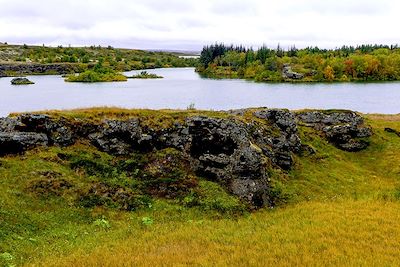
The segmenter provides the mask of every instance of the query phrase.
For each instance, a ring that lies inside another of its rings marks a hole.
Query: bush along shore
[[[256,50],[242,46],[228,46],[221,43],[204,47],[201,53],[200,62],[197,71],[203,75],[218,78],[241,78],[269,82],[338,82],[367,81],[400,81],[400,75],[398,71],[400,64],[400,48],[396,45],[389,46],[385,45],[364,45],[355,47],[349,46],[333,49],[321,49],[317,47],[308,47],[304,49],[298,49],[294,46],[287,50],[282,49],[279,45],[275,50],[264,46]]]
[[[53,266],[123,265],[133,261],[139,265],[183,263],[198,264],[218,263],[233,265],[241,258],[246,266],[253,260],[275,264],[294,263],[325,264],[333,260],[339,265],[349,263],[398,263],[397,253],[377,253],[393,247],[397,251],[400,236],[398,215],[400,188],[398,177],[400,162],[399,116],[364,115],[344,110],[307,110],[294,112],[280,109],[247,109],[222,112],[192,110],[182,111],[167,110],[163,111],[110,109],[94,109],[38,113],[16,114],[0,119],[0,217],[0,263],[7,265],[27,264]],[[324,249],[317,259],[312,252],[324,246],[327,241],[331,249]],[[362,247],[353,246],[360,240],[366,240]],[[231,258],[233,245],[238,254]],[[177,256],[168,249],[172,243]],[[251,252],[254,258],[243,257]],[[376,242],[383,237],[388,242]],[[324,235],[326,239],[320,239],[315,236]],[[248,247],[249,237],[253,245]],[[286,252],[284,260],[279,256]],[[339,253],[345,257],[333,257]],[[266,248],[254,251],[255,247]]]

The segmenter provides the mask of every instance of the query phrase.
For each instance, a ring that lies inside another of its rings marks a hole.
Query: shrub
[[[91,208],[99,206],[103,206],[113,208],[117,208],[122,210],[133,211],[142,208],[148,208],[152,206],[152,200],[150,197],[143,195],[128,188],[121,187],[117,186],[112,186],[102,183],[97,183],[91,185],[88,189],[81,192],[78,201],[79,205],[87,208]]]
[[[154,220],[152,218],[148,217],[143,217],[142,220],[141,219],[143,225],[147,226],[151,226],[154,222]]]
[[[109,221],[104,218],[100,218],[102,219],[98,219],[93,222],[93,226],[94,225],[103,229],[107,229],[111,228],[111,226],[109,222]]]

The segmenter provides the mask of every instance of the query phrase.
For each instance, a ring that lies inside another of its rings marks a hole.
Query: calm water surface
[[[0,78],[0,116],[5,116],[11,112],[20,112],[53,109],[67,109],[100,106],[112,106],[128,108],[175,109],[184,109],[192,103],[199,109],[205,109],[222,110],[249,107],[261,107],[299,109],[307,108],[324,109],[336,108],[341,109],[349,109],[366,113],[378,113],[395,114],[400,113],[400,82],[382,83],[351,83],[329,84],[277,84],[257,83],[241,80],[217,80],[201,78],[191,67],[180,69],[164,69],[150,70],[149,72],[164,76],[164,79],[152,79],[146,80],[132,79],[127,82],[86,84],[80,83],[67,83],[59,76],[35,76],[27,77],[36,83],[26,86],[12,86],[9,81],[13,78]],[[138,71],[133,71],[126,74],[131,75]]]

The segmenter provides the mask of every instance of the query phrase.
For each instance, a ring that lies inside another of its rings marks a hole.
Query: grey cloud
[[[193,5],[189,2],[191,1],[179,0],[170,0],[166,1],[154,0],[145,0],[147,1],[143,1],[143,5],[155,11],[162,12],[171,12],[176,13],[189,12],[193,11]]]
[[[351,1],[335,0],[326,0],[322,1],[318,0],[300,0],[290,5],[285,5],[281,7],[280,11],[282,14],[287,13],[292,14],[296,14],[308,12],[312,12],[320,14],[329,14],[338,16],[349,15],[355,16],[360,15],[375,15],[385,13],[389,8],[390,10],[391,2],[388,0],[384,0],[378,1],[372,0],[355,0]]]
[[[183,19],[178,20],[178,24],[182,26],[182,27],[189,28],[200,28],[209,26],[211,25],[207,22],[206,21],[195,18],[187,17],[181,18]]]
[[[393,0],[315,0],[293,0],[279,1],[251,0],[168,0],[39,0],[35,1],[19,0],[0,0],[0,41],[41,44],[41,43],[84,45],[98,44],[124,47],[160,49],[164,47],[170,49],[187,49],[199,48],[204,44],[217,41],[231,43],[241,43],[255,47],[265,43],[273,47],[280,43],[284,45],[295,45],[299,47],[309,45],[327,45],[332,46],[357,42],[398,42],[400,36],[391,26],[396,24],[398,20],[397,15],[400,10],[400,3]],[[350,25],[363,25],[361,29],[355,30]]]
[[[212,6],[211,11],[215,13],[223,16],[224,15],[229,15],[244,16],[255,15],[257,12],[257,5],[254,5],[255,1],[247,0],[249,1],[234,0],[230,0],[232,1],[215,1]]]

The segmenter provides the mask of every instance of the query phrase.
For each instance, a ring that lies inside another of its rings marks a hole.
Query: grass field
[[[89,209],[74,205],[74,192],[47,196],[39,195],[31,190],[33,182],[50,170],[83,189],[94,177],[88,176],[79,169],[73,169],[56,157],[61,152],[70,153],[93,149],[82,143],[66,149],[55,148],[31,151],[21,156],[10,156],[0,159],[0,266],[132,266],[344,266],[396,266],[400,265],[400,158],[400,138],[394,134],[385,132],[383,128],[388,127],[400,130],[400,116],[367,115],[366,119],[374,131],[370,147],[364,151],[355,153],[344,152],[335,148],[314,132],[306,128],[300,129],[303,142],[312,146],[318,152],[311,156],[296,156],[296,164],[288,174],[281,174],[279,180],[274,180],[275,186],[280,188],[285,200],[279,207],[238,215],[227,215],[215,210],[185,207],[176,201],[157,200],[146,208],[131,212],[101,207]],[[107,160],[107,155],[99,153],[101,159]]]
[[[125,224],[119,231],[118,240],[104,232],[98,240],[102,243],[90,253],[85,249],[81,249],[61,258],[51,257],[38,263],[51,266],[170,266],[189,265],[212,266],[357,266],[398,266],[400,262],[398,255],[400,248],[399,203],[380,201],[345,200],[326,203],[318,202],[307,202],[274,211],[262,211],[237,220],[227,219],[216,220],[200,219],[193,221],[174,221],[157,223],[150,229],[137,230]],[[122,237],[120,231],[125,232]]]

